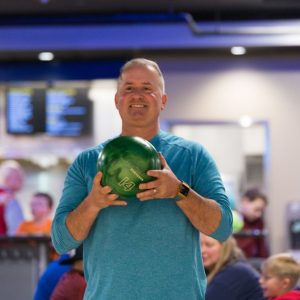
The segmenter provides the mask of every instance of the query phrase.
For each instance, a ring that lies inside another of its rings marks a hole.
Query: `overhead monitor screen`
[[[7,90],[6,95],[6,129],[8,133],[13,134],[31,134],[43,132],[45,131],[45,124],[44,120],[45,110],[45,103],[44,99],[45,95],[45,90],[27,87],[12,87]]]
[[[6,130],[8,134],[23,135],[28,135],[40,133],[52,136],[63,137],[74,137],[86,135],[91,133],[92,125],[92,103],[87,96],[87,89],[83,88],[49,88],[49,89],[25,87],[9,87],[6,93]]]
[[[46,133],[55,136],[79,136],[90,133],[92,121],[92,114],[91,101],[87,100],[87,89],[81,88],[54,88],[46,90]]]

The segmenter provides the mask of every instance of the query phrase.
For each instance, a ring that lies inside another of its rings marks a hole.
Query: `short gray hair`
[[[159,66],[155,61],[150,60],[143,58],[136,58],[128,61],[121,67],[120,72],[118,79],[118,85],[124,72],[129,69],[135,66],[147,66],[151,67],[156,71],[159,76],[163,93],[165,93],[165,81],[163,75]]]

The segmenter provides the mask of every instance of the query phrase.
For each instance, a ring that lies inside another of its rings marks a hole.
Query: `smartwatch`
[[[191,188],[190,187],[188,184],[182,181],[181,182],[179,188],[178,193],[177,195],[180,199],[185,198],[187,197]]]

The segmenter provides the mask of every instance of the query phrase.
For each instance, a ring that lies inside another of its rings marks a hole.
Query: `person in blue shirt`
[[[69,254],[63,254],[58,258],[49,263],[49,264],[39,279],[34,293],[33,300],[49,300],[52,294],[54,289],[62,276],[64,274],[71,269],[72,266],[68,264],[62,264],[62,262],[70,258]]]
[[[201,245],[203,262],[207,275],[207,281],[208,283],[205,300],[266,300],[263,295],[263,291],[259,283],[260,275],[256,269],[247,261],[241,249],[237,245],[235,240],[232,236],[224,242],[220,242],[213,238],[204,234],[201,234]]]
[[[83,243],[83,252],[84,272],[87,283],[84,300],[155,300],[160,299],[169,300],[174,299],[205,300],[206,277],[202,262],[199,240],[199,230],[221,241],[226,240],[232,232],[232,216],[227,196],[216,165],[207,151],[199,144],[160,130],[160,114],[166,107],[168,100],[165,90],[164,78],[159,67],[155,62],[141,58],[128,61],[120,71],[115,98],[115,104],[122,121],[121,136],[137,136],[148,140],[160,152],[162,170],[148,170],[148,175],[154,177],[153,181],[140,184],[141,192],[137,193],[135,198],[126,201],[112,192],[111,186],[101,186],[102,172],[97,172],[96,164],[99,154],[108,141],[82,152],[69,168],[65,181],[63,192],[53,220],[52,231],[52,240],[57,252],[63,253]]]

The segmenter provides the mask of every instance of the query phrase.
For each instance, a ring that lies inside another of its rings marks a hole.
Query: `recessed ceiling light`
[[[235,46],[231,48],[231,54],[236,55],[243,55],[247,52],[246,51],[245,47],[239,46]]]
[[[38,58],[39,60],[44,61],[50,61],[54,59],[54,54],[51,52],[41,52],[40,54],[39,52]]]
[[[253,125],[253,120],[250,116],[244,115],[246,116],[242,116],[239,121],[240,125],[245,128],[247,128]]]

